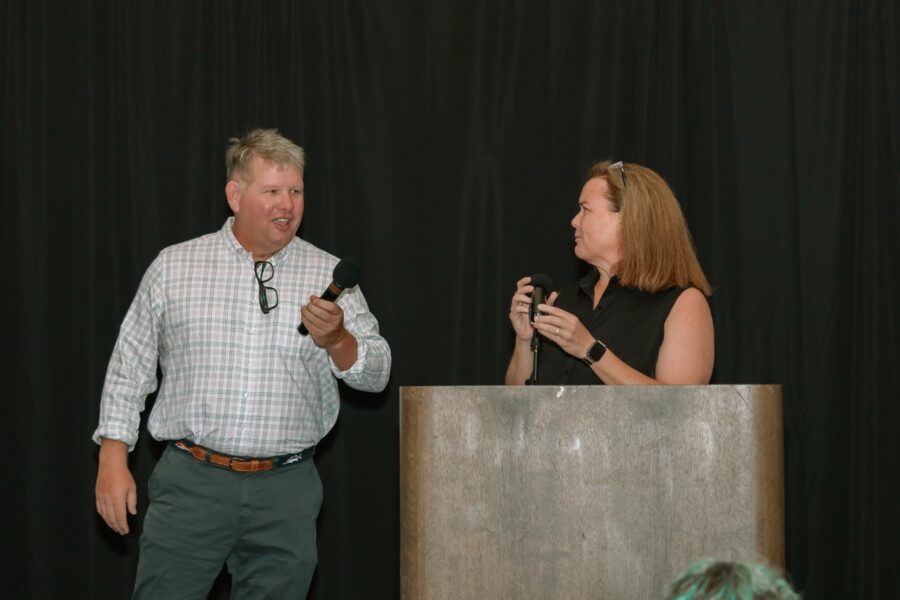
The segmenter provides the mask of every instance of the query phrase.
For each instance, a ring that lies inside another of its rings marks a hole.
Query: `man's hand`
[[[111,529],[122,535],[129,533],[126,511],[132,515],[137,515],[137,500],[136,485],[127,465],[127,445],[120,441],[103,438],[99,455],[99,467],[95,490],[97,511]]]
[[[343,334],[347,333],[343,325],[343,312],[339,305],[334,302],[328,301],[316,296],[310,296],[309,303],[301,307],[301,318],[315,344],[320,347],[326,349],[338,343]]]
[[[339,305],[316,296],[310,296],[310,302],[301,308],[301,318],[315,344],[319,347],[325,349],[338,368],[342,370],[348,369],[356,362],[357,354],[357,342],[355,337],[344,327],[343,312]]]

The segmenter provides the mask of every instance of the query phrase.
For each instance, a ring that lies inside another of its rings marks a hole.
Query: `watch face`
[[[594,344],[589,350],[587,355],[589,360],[593,363],[599,360],[603,355],[606,349],[606,348],[598,339]]]

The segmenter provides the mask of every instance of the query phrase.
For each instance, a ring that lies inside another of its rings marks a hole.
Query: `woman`
[[[712,318],[707,298],[712,290],[699,264],[680,206],[666,182],[651,169],[632,163],[602,161],[590,167],[579,200],[579,211],[572,220],[576,256],[594,267],[587,276],[551,295],[537,308],[543,313],[530,322],[531,277],[520,279],[511,303],[510,318],[517,338],[506,376],[506,384],[523,384],[532,372],[533,357],[530,345],[535,330],[546,339],[540,355],[538,384],[707,384],[711,377],[714,358],[714,338]]]

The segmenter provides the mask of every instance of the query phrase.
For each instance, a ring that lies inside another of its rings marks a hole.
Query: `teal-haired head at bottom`
[[[801,596],[794,591],[789,584],[776,570],[761,564],[757,564],[706,559],[693,563],[673,584],[666,600],[801,600]]]

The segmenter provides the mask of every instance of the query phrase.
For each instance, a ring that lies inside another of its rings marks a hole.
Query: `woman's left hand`
[[[588,350],[594,343],[595,339],[579,319],[575,315],[548,303],[539,305],[538,310],[544,314],[536,317],[534,328],[540,332],[543,336],[559,345],[564,351],[573,356],[580,359],[585,357]]]

